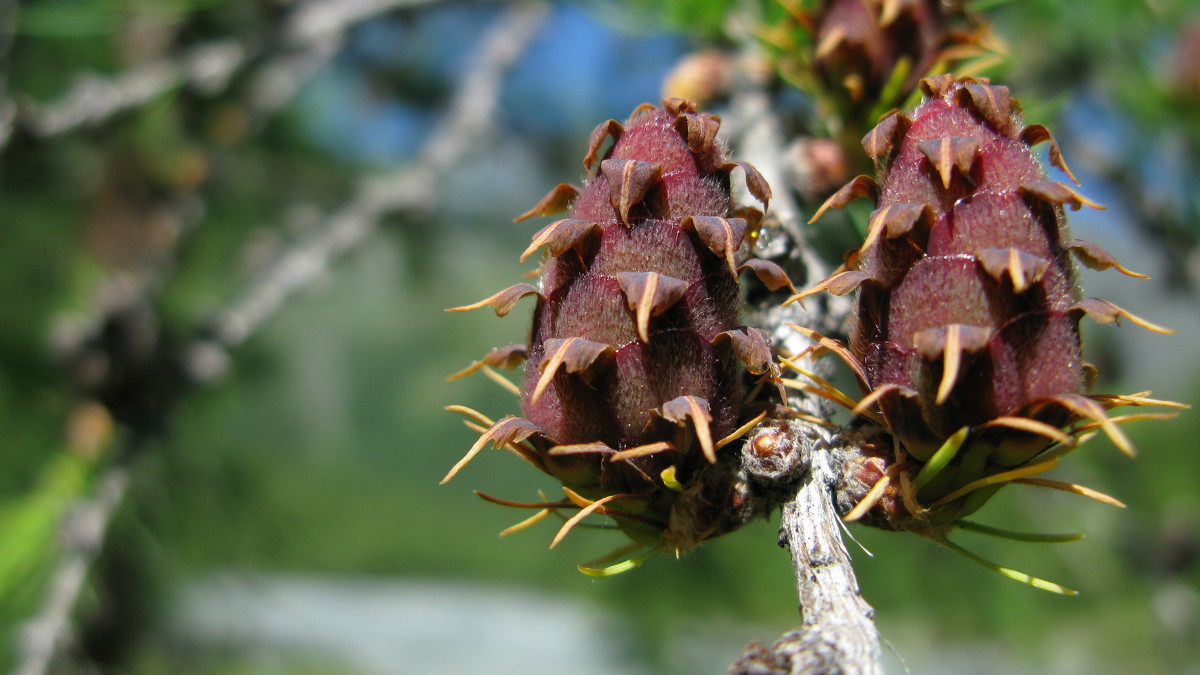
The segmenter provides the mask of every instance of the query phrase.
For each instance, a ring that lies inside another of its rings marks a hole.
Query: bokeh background
[[[557,182],[578,182],[587,135],[595,124],[658,98],[666,75],[685,55],[702,48],[747,49],[729,37],[728,15],[751,24],[771,2],[470,2],[455,0],[95,0],[0,3],[0,646],[0,670],[27,663],[31,620],[45,619],[66,560],[81,559],[86,570],[49,672],[208,673],[719,673],[750,639],[772,640],[798,623],[788,558],[768,520],[713,542],[680,560],[657,557],[641,569],[597,582],[574,567],[618,545],[614,532],[580,530],[549,551],[553,525],[497,537],[525,514],[482,502],[472,489],[524,501],[558,488],[507,453],[486,452],[447,486],[437,483],[475,438],[443,405],[460,402],[496,417],[516,410],[512,396],[482,377],[445,379],[493,347],[524,340],[523,318],[441,311],[491,294],[533,267],[516,262],[537,224],[510,222]],[[1189,410],[1175,419],[1127,426],[1141,453],[1133,462],[1097,438],[1052,474],[1111,493],[1130,506],[1121,511],[1065,494],[1008,488],[978,518],[1009,529],[1085,532],[1081,542],[1043,547],[961,534],[958,541],[992,559],[1081,590],[1069,599],[1020,586],[918,538],[853,528],[856,573],[886,640],[890,673],[1200,673],[1200,420]],[[1059,2],[972,2],[1009,48],[997,70],[1035,120],[1054,129],[1087,195],[1110,208],[1071,214],[1072,227],[1154,280],[1084,271],[1084,289],[1179,331],[1169,338],[1134,328],[1085,325],[1085,351],[1103,374],[1096,388],[1195,402],[1200,368],[1199,258],[1200,9],[1186,0]],[[800,118],[812,103],[780,81],[774,90],[782,119]],[[87,533],[98,495],[116,505],[91,547]],[[447,112],[485,110],[482,128]],[[833,251],[855,234],[824,231]]]

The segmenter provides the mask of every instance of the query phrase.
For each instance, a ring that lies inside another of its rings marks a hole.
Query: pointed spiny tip
[[[552,456],[583,455],[587,454],[598,455],[608,455],[615,458],[616,451],[605,443],[601,441],[588,443],[555,445],[549,448],[546,453]]]
[[[525,530],[544,519],[553,513],[553,510],[549,508],[543,508],[530,517],[502,530],[498,535],[504,537],[517,532]]]
[[[667,441],[662,441],[641,445],[615,452],[608,458],[615,462],[638,458],[670,451],[675,451],[676,449],[672,443]]]
[[[612,138],[614,143],[619,140],[624,131],[623,126],[615,120],[611,119],[595,127],[589,138],[588,149],[583,160],[584,168],[590,171],[593,164],[599,156],[600,150],[606,140]]]
[[[717,460],[710,426],[712,418],[709,412],[707,401],[691,396],[686,397],[695,433],[704,456],[710,464],[715,464]]]
[[[849,366],[861,382],[865,384],[869,382],[864,366],[842,343],[827,337],[817,331],[788,321],[786,325],[801,333],[818,344],[821,348],[833,352]]]
[[[918,395],[915,391],[905,386],[893,383],[886,383],[878,386],[856,403],[849,411],[854,415],[861,415],[868,416],[876,403],[888,394],[895,393],[914,398]]]
[[[581,509],[564,523],[548,547],[553,548],[557,546],[571,529],[590,514],[598,511],[603,513],[602,506],[615,499],[628,496],[623,494],[612,494],[595,501],[589,501],[564,486],[564,490],[572,501],[578,505],[584,504]]]
[[[982,425],[980,428],[1003,427],[1031,433],[1042,436],[1065,447],[1075,447],[1076,439],[1055,426],[1031,418],[1015,416],[999,416]]]
[[[536,404],[560,368],[564,368],[567,373],[582,374],[594,365],[612,357],[616,351],[609,345],[576,337],[571,338],[551,338],[544,341],[545,354],[550,355],[538,364],[541,373],[529,401],[529,405]]]
[[[709,114],[700,114],[689,112],[680,112],[672,125],[686,141],[689,151],[696,154],[706,153],[713,148],[720,126],[720,118]]]
[[[819,59],[823,59],[833,53],[836,49],[845,39],[845,29],[839,25],[834,27],[822,36],[814,51],[814,56]]]
[[[782,305],[786,306],[795,302],[799,302],[803,305],[802,300],[812,295],[825,291],[837,296],[845,295],[853,291],[866,281],[871,278],[867,273],[856,270],[843,270],[835,273],[811,287],[788,298]]]
[[[949,397],[957,378],[961,361],[961,353],[958,351],[947,351],[943,363],[943,374],[935,398],[935,404],[940,405],[944,405]]]
[[[635,306],[638,333],[643,343],[649,343],[649,323],[654,304],[654,297],[658,288],[659,275],[655,273],[648,273],[641,295],[630,301]]]
[[[1077,394],[1064,394],[1050,398],[1083,419],[1091,419],[1121,452],[1131,458],[1136,458],[1136,447],[1124,432],[1108,417],[1104,408],[1094,400]]]
[[[975,137],[942,137],[942,138],[918,142],[918,148],[925,156],[940,176],[943,188],[948,190],[955,170],[966,177],[969,173],[980,148],[980,140]]]
[[[438,483],[442,485],[447,483],[463,469],[485,446],[490,439],[486,432],[474,443],[468,451],[448,472]]]
[[[660,163],[628,159],[606,159],[601,162],[600,167],[601,174],[608,180],[611,205],[625,225],[630,225],[629,218],[630,211],[647,196],[651,188],[657,185],[662,176],[663,168]]]
[[[794,295],[798,293],[786,271],[776,263],[761,258],[750,258],[735,271],[739,274],[746,270],[751,270],[759,280],[768,290],[775,291],[786,287]]]
[[[1009,133],[1013,120],[1013,111],[1019,109],[1019,103],[1010,96],[1008,87],[1000,85],[992,85],[980,80],[972,80],[968,78],[961,81],[961,87],[955,91],[954,100],[959,105],[969,105],[999,132],[1005,134]]]
[[[1096,244],[1087,240],[1075,239],[1066,243],[1066,248],[1072,252],[1080,262],[1091,269],[1102,270],[1112,268],[1127,276],[1142,279],[1150,279],[1148,275],[1138,273],[1126,268],[1117,261],[1115,257]]]
[[[1068,166],[1062,154],[1060,147],[1050,131],[1041,124],[1032,124],[1026,126],[1021,133],[1020,139],[1031,147],[1047,140],[1050,144],[1048,154],[1050,163],[1065,173],[1077,187],[1081,184]]]
[[[496,422],[490,418],[468,406],[454,404],[452,405],[444,406],[444,410],[464,415],[472,420],[485,430],[493,426]],[[471,426],[471,422],[464,422]]]
[[[661,314],[681,300],[689,289],[689,284],[685,281],[654,272],[620,272],[616,276],[629,308],[634,312],[639,338],[647,345],[650,340],[649,327],[650,319]]]
[[[819,289],[810,288],[792,295],[781,303],[781,307],[786,307],[795,303],[800,303],[801,307],[807,309],[803,302],[804,299],[819,292]]]
[[[1151,322],[1129,312],[1110,302],[1096,298],[1087,298],[1071,306],[1070,310],[1082,312],[1097,322],[1105,324],[1118,325],[1121,318],[1125,318],[1136,325],[1152,332],[1167,335],[1172,335],[1176,332],[1172,329]]]
[[[879,27],[886,27],[893,23],[899,16],[902,8],[905,3],[904,0],[882,0],[878,22]]]
[[[733,278],[737,279],[737,269],[735,259],[737,252],[745,238],[748,227],[746,219],[737,217],[727,218],[712,216],[688,216],[681,221],[681,227],[686,230],[694,230],[703,244],[716,255],[724,259]]]
[[[895,239],[913,231],[919,223],[931,224],[936,217],[932,205],[916,203],[898,203],[875,209],[869,218],[867,235],[857,252],[858,257],[864,255],[880,237],[887,239]]]
[[[716,169],[730,175],[734,169],[739,167],[743,169],[746,188],[754,198],[762,204],[764,211],[768,208],[769,202],[773,195],[769,184],[764,177],[754,166],[747,162],[739,161],[735,162],[727,162]]]
[[[485,446],[490,441],[495,449],[510,444],[519,443],[536,434],[544,436],[544,432],[535,424],[523,418],[510,415],[503,418],[495,423],[485,430],[464,457],[458,461],[439,483],[444,484],[450,480],[478,454]],[[464,410],[479,415],[468,408]],[[483,416],[478,416],[486,420]]]
[[[821,205],[807,223],[812,224],[824,214],[830,208],[842,208],[855,199],[867,197],[877,201],[879,193],[879,186],[872,177],[865,175],[859,175],[832,195]]]
[[[924,78],[919,81],[919,87],[923,94],[928,98],[939,98],[949,91],[954,83],[955,79],[953,75],[947,74],[932,76]]]
[[[1021,294],[1042,278],[1050,266],[1050,261],[1035,255],[1024,252],[1014,247],[1005,249],[995,248],[977,250],[974,255],[977,261],[992,278],[1001,281],[1006,277],[1011,280],[1014,292]]]
[[[507,315],[521,298],[529,294],[537,295],[540,301],[545,299],[534,285],[527,283],[518,283],[478,302],[463,306],[448,308],[444,311],[451,312],[463,312],[481,308],[485,306],[492,305],[497,316],[502,317]]]
[[[985,348],[993,335],[989,328],[959,324],[950,324],[945,326],[923,330],[913,334],[913,344],[925,359],[932,360],[939,358],[943,359],[943,374],[934,400],[937,405],[945,404],[960,372],[963,352],[975,353]]]
[[[510,345],[505,347],[494,349],[483,357],[466,368],[449,376],[447,380],[456,380],[488,366],[508,369],[513,368],[523,363],[527,355],[526,345]]]
[[[1102,394],[1094,394],[1088,397],[1110,408],[1127,405],[1132,406],[1159,406],[1177,409],[1189,409],[1191,405],[1173,401],[1148,398],[1152,392],[1147,390],[1138,393],[1126,395]]]
[[[552,380],[558,368],[562,364],[563,358],[560,350],[548,361],[542,361],[543,369],[537,381],[529,400],[530,405],[536,404],[547,388]]]
[[[1035,196],[1053,204],[1069,206],[1073,210],[1077,210],[1084,206],[1097,210],[1104,210],[1106,207],[1087,198],[1073,188],[1061,182],[1048,179],[1043,179],[1031,183],[1019,185],[1019,190],[1024,194]]]
[[[767,418],[767,411],[762,411],[753,418],[749,420],[733,432],[728,435],[717,442],[715,446],[718,450],[735,441],[749,433],[760,423]]]
[[[560,183],[548,193],[533,207],[515,218],[513,222],[519,222],[532,217],[553,215],[565,211],[579,194],[579,188],[566,183]]]
[[[882,116],[877,124],[862,138],[862,145],[868,156],[875,161],[888,154],[895,145],[897,139],[905,134],[912,125],[911,119],[898,109],[893,109]]]
[[[1082,485],[1052,479],[1033,477],[1017,478],[1013,483],[1035,486],[1064,491],[1086,497],[1117,508],[1127,508],[1126,504],[1107,494]]]
[[[664,403],[658,410],[659,416],[668,421],[679,424],[685,424],[690,420],[704,456],[711,464],[716,462],[715,450],[710,427],[712,417],[708,401],[700,397],[689,395],[683,395]]]
[[[537,250],[543,246],[547,247],[552,257],[558,257],[568,250],[581,245],[591,236],[600,232],[602,228],[599,224],[588,220],[572,219],[562,219],[551,223],[537,232],[533,237],[530,244],[520,257],[522,263]]]

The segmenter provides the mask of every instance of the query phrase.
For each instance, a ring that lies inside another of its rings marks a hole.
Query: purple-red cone
[[[1091,266],[1129,272],[1093,243],[1068,238],[1064,207],[1095,206],[1068,184],[1047,178],[1031,147],[1049,141],[1049,161],[1073,179],[1051,134],[1041,125],[1025,125],[1007,88],[983,80],[943,77],[924,79],[925,101],[909,116],[895,110],[864,137],[863,146],[877,166],[877,180],[861,175],[832,197],[821,210],[864,196],[875,199],[865,242],[838,272],[809,291],[859,292],[848,354],[868,394],[858,408],[897,442],[898,453],[883,445],[890,461],[904,463],[889,480],[894,486],[867,520],[890,528],[911,529],[943,525],[978,508],[1000,485],[1046,469],[1091,426],[1100,426],[1127,452],[1132,448],[1103,411],[1115,405],[1151,403],[1140,397],[1085,396],[1089,367],[1082,359],[1078,323],[1084,313],[1109,323],[1121,316],[1155,329],[1104,300],[1082,299],[1074,280],[1072,254]],[[883,475],[875,466],[867,488]]]
[[[589,173],[581,189],[562,183],[523,217],[552,215],[568,208],[569,214],[537,231],[523,259],[543,247],[548,253],[539,273],[540,285],[519,284],[469,308],[490,304],[502,315],[523,295],[536,294],[537,303],[529,345],[498,349],[479,363],[508,366],[526,356],[521,389],[522,417],[507,417],[490,426],[478,442],[513,443],[527,459],[564,483],[571,501],[540,505],[546,508],[583,508],[610,515],[632,538],[678,552],[741,525],[748,517],[747,486],[739,476],[735,448],[722,449],[721,443],[756,413],[743,405],[749,374],[778,379],[769,343],[759,331],[741,326],[738,276],[748,268],[770,286],[790,285],[782,271],[769,262],[748,258],[746,242],[762,214],[754,209],[733,209],[729,194],[730,173],[740,167],[751,194],[765,205],[771,194],[763,178],[750,165],[727,162],[724,149],[716,139],[719,120],[676,98],[659,107],[643,105],[623,124],[610,119],[594,130],[583,162]]]

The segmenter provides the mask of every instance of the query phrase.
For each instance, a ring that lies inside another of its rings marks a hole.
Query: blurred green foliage
[[[605,25],[571,5],[557,5],[534,50],[506,83],[521,89],[500,112],[501,138],[467,163],[423,212],[396,217],[233,353],[228,375],[181,398],[137,457],[131,487],[80,606],[80,649],[106,669],[130,672],[334,672],[346,667],[337,654],[265,661],[255,655],[288,647],[214,643],[187,630],[181,591],[231,570],[254,576],[440,580],[537,590],[615,615],[632,671],[719,673],[751,637],[770,641],[797,623],[789,565],[769,521],[715,541],[682,560],[654,559],[644,569],[596,583],[573,568],[620,543],[614,533],[579,531],[549,552],[550,525],[497,540],[496,533],[525,516],[475,499],[470,489],[520,500],[557,489],[504,452],[486,452],[448,487],[436,484],[475,436],[440,406],[458,402],[497,416],[514,410],[512,397],[481,377],[446,383],[445,377],[493,347],[523,340],[525,326],[486,314],[446,315],[441,309],[484,297],[520,275],[516,259],[533,229],[508,223],[558,181],[579,178],[578,158],[592,124],[658,95],[653,85],[625,89],[629,60],[647,65],[638,82],[657,82],[685,49],[724,41],[726,2],[692,0],[666,4],[631,2]],[[251,104],[269,47],[216,92],[180,85],[99,123],[45,138],[19,127],[0,151],[0,429],[0,670],[10,668],[18,626],[42,603],[68,506],[91,492],[95,476],[127,446],[120,426],[112,447],[92,429],[94,452],[70,438],[84,402],[99,396],[69,356],[109,307],[114,287],[144,288],[165,337],[182,342],[204,336],[210,320],[264,265],[349,198],[359,179],[412,158],[390,155],[374,134],[429,134],[428,115],[441,109],[464,59],[499,12],[499,4],[442,2],[373,19],[349,32],[342,48],[279,113],[263,115]],[[916,672],[969,670],[977,652],[996,657],[995,672],[1183,672],[1200,668],[1200,513],[1197,415],[1175,420],[1129,427],[1143,455],[1133,464],[1098,440],[1055,473],[1116,495],[1131,506],[1122,512],[1061,494],[1009,488],[992,501],[979,520],[1008,528],[1086,532],[1085,541],[1061,546],[1015,545],[964,533],[958,540],[994,560],[1081,588],[1083,596],[1068,600],[1024,589],[916,538],[852,529],[874,557],[855,551],[857,573],[886,638]],[[1099,100],[1104,113],[1068,121],[1067,158],[1110,150],[1086,144],[1087,137],[1180,138],[1197,147],[1196,97],[1173,90],[1168,56],[1197,9],[1182,0],[1135,6],[1112,0],[1103,3],[1009,2],[989,11],[1013,50],[1008,71],[1028,110],[1069,110],[1081,100]],[[59,101],[84,72],[113,75],[214,40],[236,38],[255,48],[279,43],[288,2],[113,2],[22,3],[0,93],[25,105]],[[1186,332],[1170,339],[1105,328],[1088,332],[1089,354],[1118,379],[1101,383],[1109,391],[1154,388],[1161,397],[1197,400],[1194,289],[1142,284],[1123,305]],[[1193,179],[1167,198],[1179,226],[1158,240],[1139,225],[1139,206],[1099,164],[1084,189],[1129,217],[1103,222],[1143,266],[1183,270],[1197,230]],[[1131,186],[1153,183],[1153,147],[1123,144],[1114,150]],[[550,67],[597,74],[572,83],[544,75]],[[587,94],[599,110],[578,120],[569,108]],[[1197,178],[1196,152],[1170,166]],[[769,20],[783,15],[774,3],[752,3]],[[397,64],[387,58],[409,41],[417,45]],[[354,143],[381,151],[376,157],[346,151]]]

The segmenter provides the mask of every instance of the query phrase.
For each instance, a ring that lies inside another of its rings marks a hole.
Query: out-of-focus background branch
[[[200,329],[192,343],[171,345],[172,353],[151,360],[138,353],[132,359],[149,361],[134,381],[91,383],[99,389],[117,386],[141,396],[154,389],[154,419],[140,414],[116,421],[125,423],[126,444],[118,460],[100,474],[94,494],[78,501],[64,519],[61,558],[51,577],[45,606],[23,626],[18,645],[16,672],[22,675],[39,675],[52,669],[56,655],[72,643],[71,613],[85,584],[91,562],[99,550],[108,524],[129,487],[129,463],[176,402],[172,399],[181,389],[164,390],[162,383],[179,379],[202,382],[219,374],[227,360],[226,350],[239,346],[280,310],[289,297],[309,284],[348,251],[362,245],[385,215],[427,208],[448,171],[472,151],[484,145],[496,107],[500,80],[532,36],[546,10],[544,4],[519,4],[492,29],[468,65],[441,121],[411,164],[383,177],[364,177],[352,200],[316,226],[311,234],[278,253],[246,286],[239,296]],[[184,67],[151,62],[106,84],[87,81],[55,110],[31,116],[33,132],[42,137],[69,131],[72,126],[98,123],[124,109],[135,107],[181,83],[170,75],[184,73],[189,82],[215,77],[227,81],[241,62],[229,45],[196,48]],[[326,61],[348,26],[402,3],[310,5],[299,12],[287,31],[289,45],[304,44],[299,38],[316,38],[299,62]],[[107,308],[88,338],[122,320],[130,305],[149,313],[160,285],[147,283],[140,296],[123,298],[123,304]],[[102,370],[125,365],[122,352],[86,353],[96,345],[86,338],[69,347],[75,360],[103,359]],[[312,70],[306,64],[297,70],[294,57],[285,65],[273,64],[273,79],[289,79],[291,91]],[[116,413],[121,404],[102,400],[112,392],[98,391],[100,400]],[[161,335],[148,335],[145,347],[156,349]],[[103,346],[129,349],[129,344]],[[274,106],[287,101],[277,96]]]
[[[780,78],[763,57],[764,18],[783,5],[774,2],[542,3],[406,0],[177,0],[155,3],[116,0],[96,3],[0,3],[0,430],[0,669],[37,673],[89,668],[135,672],[720,672],[752,638],[770,642],[797,624],[792,578],[771,521],[722,538],[682,560],[655,559],[641,570],[594,584],[573,568],[616,544],[605,532],[578,531],[550,552],[539,529],[495,539],[522,515],[474,500],[468,488],[521,500],[553,488],[501,452],[482,457],[447,488],[435,484],[474,436],[439,406],[456,401],[498,417],[515,409],[513,398],[485,379],[443,380],[491,348],[524,339],[523,320],[441,313],[514,282],[524,269],[515,262],[536,224],[508,222],[559,181],[578,181],[587,134],[595,124],[657,98],[674,65],[703,47],[755,86],[713,90],[708,106],[725,116],[731,143],[768,171],[786,222],[803,222],[845,169],[811,122],[816,104]],[[1168,424],[1129,427],[1143,454],[1134,464],[1099,443],[1058,470],[1130,503],[1123,513],[1043,493],[1000,494],[986,509],[988,523],[1016,528],[1088,532],[1085,542],[1052,548],[977,542],[981,553],[1083,590],[1070,601],[1026,591],[914,538],[852,529],[874,555],[850,554],[883,636],[914,670],[1018,672],[1185,671],[1200,664],[1200,531],[1194,413]],[[1025,104],[1027,118],[1054,128],[1088,196],[1109,204],[1109,212],[1071,214],[1073,227],[1156,280],[1138,283],[1087,273],[1086,290],[1181,331],[1174,339],[1137,334],[1132,327],[1088,329],[1086,350],[1117,391],[1149,382],[1164,399],[1196,400],[1196,164],[1196,11],[1183,1],[1131,5],[1113,0],[1099,3],[1009,3],[986,11],[1016,56],[1002,74]],[[807,267],[834,266],[858,234],[835,216],[807,231]],[[752,316],[782,317],[761,305]]]

